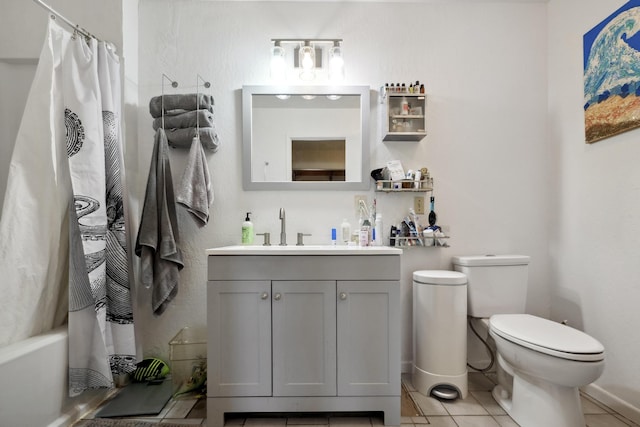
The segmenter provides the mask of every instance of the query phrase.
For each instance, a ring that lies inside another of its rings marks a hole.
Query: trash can
[[[423,270],[413,272],[413,359],[412,380],[414,388],[426,396],[432,395],[444,399],[466,398],[468,392],[467,363],[467,279],[464,273],[442,270]]]

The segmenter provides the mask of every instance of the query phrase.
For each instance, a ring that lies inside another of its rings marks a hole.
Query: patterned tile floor
[[[519,427],[500,407],[490,394],[495,383],[488,377],[478,372],[469,372],[469,393],[466,399],[449,402],[427,397],[416,391],[411,384],[410,376],[403,375],[403,384],[411,400],[403,399],[401,426],[412,427]],[[332,414],[307,416],[296,414],[295,416],[249,417],[242,415],[228,418],[225,424],[229,426],[276,427],[294,425],[306,427],[323,426],[358,427],[383,425],[382,415],[336,416]],[[204,400],[191,399],[177,400],[171,399],[159,415],[153,417],[135,418],[137,420],[159,423],[177,423],[198,426],[206,426],[206,404]],[[640,427],[595,400],[583,395],[582,401],[587,427]],[[82,419],[73,427],[84,427]],[[421,413],[412,414],[416,406]],[[94,418],[93,412],[84,419]]]

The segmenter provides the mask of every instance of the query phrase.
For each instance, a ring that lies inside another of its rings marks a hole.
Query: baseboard
[[[612,410],[634,422],[640,424],[640,408],[636,407],[603,389],[597,385],[592,383],[580,389],[591,397],[612,409]]]

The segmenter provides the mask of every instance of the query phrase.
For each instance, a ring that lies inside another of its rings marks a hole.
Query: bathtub
[[[0,348],[0,427],[66,427],[72,424],[88,411],[94,408],[107,397],[110,391],[105,389],[88,391],[75,398],[68,398],[67,374],[68,334],[66,325],[49,332]]]

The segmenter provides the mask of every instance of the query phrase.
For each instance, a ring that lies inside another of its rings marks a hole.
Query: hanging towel
[[[206,109],[213,113],[214,101],[213,97],[211,95],[199,94],[192,93],[194,94],[174,94],[164,95],[164,105],[165,115],[168,110],[191,110]],[[149,110],[152,117],[157,118],[162,116],[162,110],[163,96],[157,96],[150,99]]]
[[[164,312],[168,304],[177,294],[179,272],[184,266],[181,252],[179,246],[179,236],[172,180],[168,154],[168,148],[166,136],[164,130],[160,128],[156,133],[151,165],[146,190],[142,215],[136,243],[135,254],[141,258],[142,270],[142,282],[145,287],[152,287],[152,307],[154,315],[159,315]]]
[[[162,126],[166,129],[179,128],[187,128],[199,126],[200,127],[214,127],[213,117],[213,113],[205,109],[201,109],[199,110],[188,111],[175,115],[164,117],[164,127],[162,117],[153,120],[153,129],[156,130]]]
[[[209,207],[214,200],[213,189],[210,180],[210,175],[203,147],[198,137],[194,137],[191,145],[188,162],[182,177],[181,184],[176,198],[177,202],[185,206],[200,226],[206,225],[209,218]]]
[[[195,126],[190,128],[176,129],[165,129],[166,135],[170,146],[176,148],[189,148],[196,134],[196,130]],[[218,150],[219,144],[218,136],[214,127],[199,127],[199,136],[203,147],[214,152]]]

